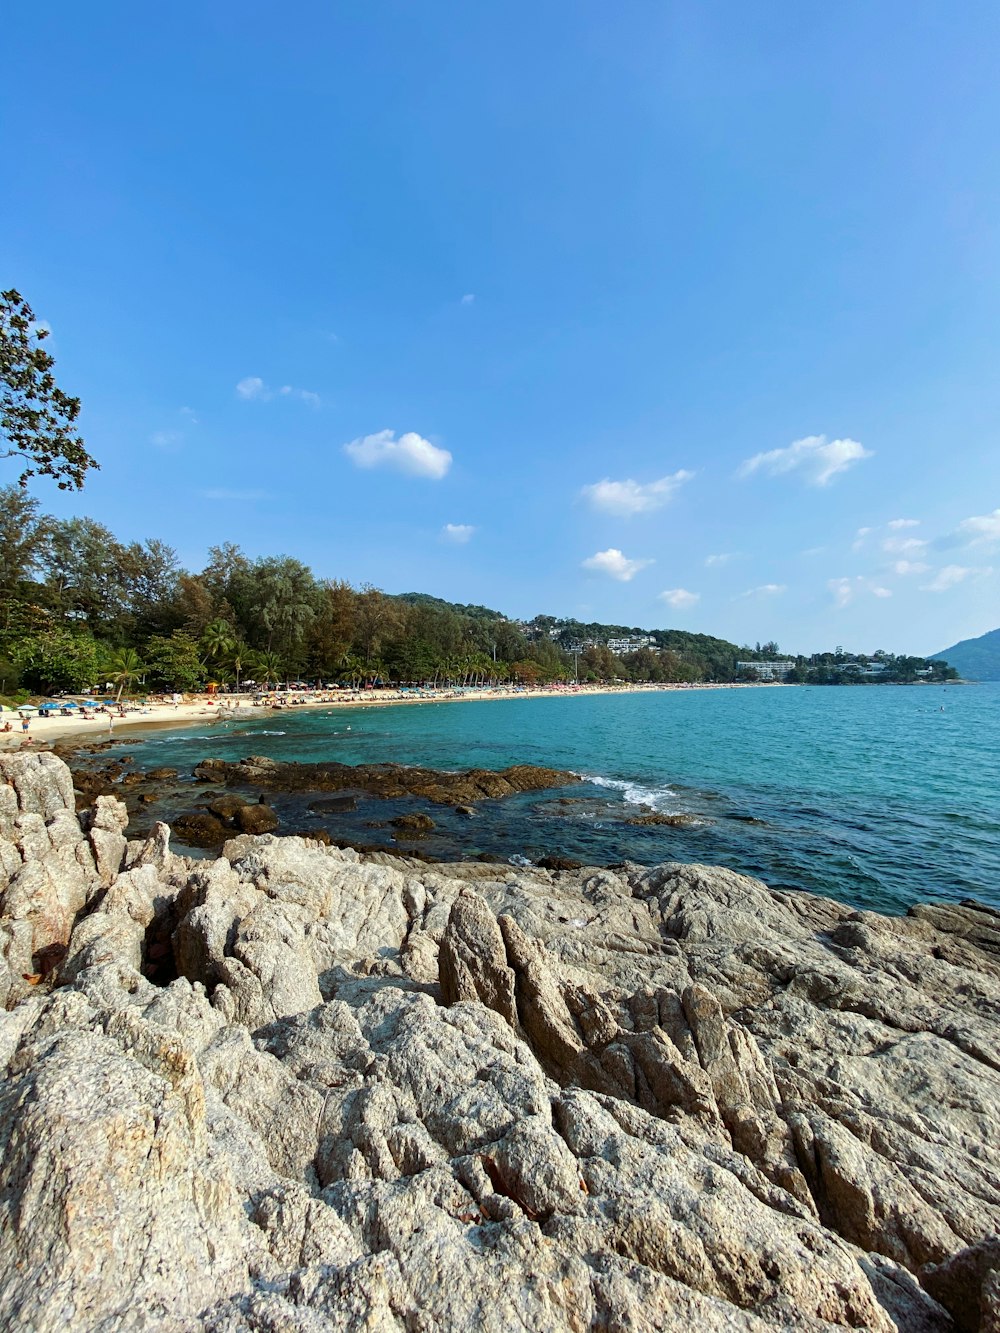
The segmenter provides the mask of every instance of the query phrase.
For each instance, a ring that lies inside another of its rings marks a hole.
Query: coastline
[[[13,732],[0,735],[0,752],[43,749],[48,742],[60,741],[60,750],[70,750],[80,744],[110,742],[121,734],[184,728],[195,724],[215,724],[230,712],[234,704],[242,712],[268,714],[305,709],[388,707],[461,702],[480,702],[660,692],[796,688],[783,682],[756,682],[631,684],[619,686],[571,686],[557,689],[527,688],[450,689],[436,693],[408,694],[397,690],[353,691],[343,697],[325,694],[318,699],[305,692],[292,694],[293,702],[278,706],[252,703],[250,696],[221,696],[225,702],[204,694],[180,704],[156,703],[120,718],[94,717],[32,718],[28,735],[32,743],[26,746],[17,721]]]
[[[173,1328],[343,1327],[360,1310],[378,1327],[399,1326],[398,1309],[426,1328],[578,1328],[600,1300],[628,1326],[717,1333],[745,1326],[748,1309],[769,1308],[786,1327],[954,1330],[974,1299],[989,1319],[999,1312],[995,1278],[1000,1205],[988,1173],[1000,1132],[995,1067],[999,997],[996,915],[985,904],[920,902],[893,918],[810,893],[793,895],[723,866],[675,861],[597,868],[401,863],[290,837],[234,835],[210,863],[172,852],[166,825],[131,840],[127,809],[110,795],[77,812],[69,770],[56,756],[25,754],[0,760],[13,821],[0,830],[4,864],[24,864],[19,891],[9,894],[0,976],[10,1144],[0,1165],[0,1186],[22,1225],[6,1228],[0,1250],[0,1324],[61,1333],[69,1301],[106,1327],[146,1317]],[[116,1263],[93,1267],[112,1225]]]

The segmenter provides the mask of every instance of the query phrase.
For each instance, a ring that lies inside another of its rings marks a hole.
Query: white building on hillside
[[[759,680],[784,680],[788,673],[794,669],[797,664],[792,660],[776,660],[774,661],[738,661],[736,665],[738,671],[755,671]]]
[[[620,655],[635,652],[644,647],[651,645],[654,641],[652,636],[646,635],[626,638],[608,638],[607,647],[613,654]]]

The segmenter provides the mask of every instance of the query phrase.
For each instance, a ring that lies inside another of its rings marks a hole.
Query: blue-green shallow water
[[[265,714],[258,720],[159,733],[126,752],[143,768],[170,764],[187,773],[200,758],[264,754],[283,760],[404,763],[449,769],[531,763],[570,769],[591,779],[586,785],[485,803],[475,821],[463,821],[447,809],[431,811],[441,827],[423,849],[438,855],[564,855],[595,865],[629,859],[650,863],[670,859],[725,864],[778,886],[822,892],[878,911],[901,911],[917,899],[975,896],[1000,907],[1000,685],[937,687],[800,688],[665,692]],[[695,827],[633,827],[624,822],[643,803],[665,813],[690,812],[704,820]],[[285,827],[301,828],[309,816],[303,797],[274,798]],[[362,801],[357,827],[408,807]],[[320,819],[337,836],[360,836],[338,823]],[[369,830],[364,840],[389,842],[391,832]]]

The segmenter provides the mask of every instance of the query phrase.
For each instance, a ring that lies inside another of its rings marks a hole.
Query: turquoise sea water
[[[589,781],[559,791],[527,794],[481,806],[476,820],[463,820],[447,808],[430,810],[440,827],[422,849],[440,856],[569,856],[590,864],[671,859],[723,864],[759,876],[775,887],[809,889],[881,911],[901,911],[914,900],[975,896],[1000,907],[1000,685],[940,687],[796,688],[666,692],[270,713],[252,720],[157,734],[125,751],[142,767],[172,765],[187,773],[200,758],[265,754],[281,760],[391,761],[449,769],[531,763],[570,769]],[[371,826],[417,803],[362,800],[351,819],[316,816],[299,796],[273,799],[286,829],[326,825],[333,835],[389,844],[393,831]],[[698,817],[692,827],[634,827],[625,822],[643,807]]]

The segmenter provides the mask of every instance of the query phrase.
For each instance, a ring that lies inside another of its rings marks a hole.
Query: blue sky
[[[1000,173],[1000,10],[994,4],[526,3],[178,3],[160,7],[54,2],[7,13],[0,107],[4,149],[3,284],[17,286],[50,325],[62,386],[84,398],[84,434],[103,467],[78,498],[35,489],[51,512],[91,514],[124,538],[163,537],[196,569],[210,544],[236,540],[251,554],[291,553],[325,575],[492,605],[513,615],[552,614],[697,630],[809,652],[836,644],[927,653],[1000,624]]]

